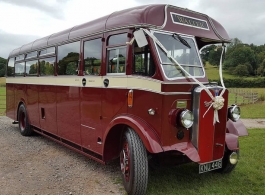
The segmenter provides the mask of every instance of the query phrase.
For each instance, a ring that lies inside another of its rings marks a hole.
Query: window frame
[[[15,57],[11,57],[10,59],[9,57],[7,64],[6,65],[6,69],[5,76],[8,77],[14,77],[15,75]],[[8,67],[9,67],[13,68],[12,75],[8,75]],[[10,63],[11,58],[13,61],[13,66],[9,66],[11,62]]]
[[[193,35],[183,34],[178,34],[182,36],[182,37],[186,37],[192,39],[194,43],[199,60],[201,64],[202,65],[188,65],[183,67],[183,65],[179,64],[184,68],[185,67],[196,67],[201,68],[203,75],[199,76],[192,76],[195,78],[205,78],[206,74],[202,61],[201,56],[200,57],[198,46],[194,36]],[[155,47],[155,51],[158,57],[159,63],[163,74],[167,80],[177,80],[186,78],[190,78],[190,76],[186,77],[185,76],[175,77],[168,77],[164,70],[163,63],[161,57],[159,53],[157,44],[153,41]],[[151,32],[155,37],[154,33],[158,33],[167,35],[171,35],[175,32],[169,31],[163,31],[155,30],[151,30]]]
[[[69,42],[59,45],[56,46],[56,68],[55,66],[56,72],[56,76],[80,76],[81,62],[80,64],[81,60],[80,61],[82,53],[81,49],[82,47],[81,43],[82,45],[82,40],[76,40],[74,41]],[[59,47],[74,43],[78,43],[79,41],[79,47],[78,54],[79,54],[77,67],[76,71],[78,72],[75,74],[60,74],[58,73],[59,67],[58,69],[59,63]]]
[[[51,56],[49,57],[44,58],[40,58],[38,59],[39,67],[39,76],[42,77],[47,77],[56,76],[55,72],[56,74],[56,56]],[[53,65],[53,74],[49,75],[45,75],[41,74],[41,60],[50,59],[50,58],[54,58]]]
[[[35,76],[39,76],[39,64],[38,59],[34,59],[36,60],[31,60],[25,61],[25,73],[24,73],[26,77],[30,76],[29,77]],[[27,63],[31,62],[35,61],[36,61],[37,65],[37,69],[36,74],[31,74],[27,73]]]
[[[106,66],[106,75],[111,75],[113,76],[118,75],[116,76],[122,75],[126,75],[126,70],[127,54],[127,46],[125,45],[123,46],[111,47],[107,48],[107,52],[106,57],[107,57]],[[125,48],[125,54],[126,52],[125,59],[125,63],[124,67],[125,69],[123,73],[110,73],[108,72],[109,60],[109,51],[113,50],[122,49],[120,48]]]
[[[102,37],[88,37],[90,38],[83,39],[81,45],[82,43],[82,52],[83,54],[81,62],[82,62],[80,68],[81,70],[80,71],[83,76],[100,76],[102,75],[102,71],[104,62],[103,57],[103,46],[104,46],[103,44],[104,42]],[[85,57],[84,59],[85,55],[85,43],[90,41],[94,41],[95,40],[100,40],[101,44],[100,49],[101,47],[101,51],[100,60],[101,60],[100,67],[100,71],[98,75],[94,74],[85,74]]]
[[[26,62],[25,61],[21,61],[19,62],[15,62],[14,67],[14,76],[17,77],[25,77],[25,68]],[[21,63],[24,63],[23,73],[21,75],[17,75],[16,70],[16,65]]]

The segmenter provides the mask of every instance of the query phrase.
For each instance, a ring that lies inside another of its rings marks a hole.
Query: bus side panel
[[[15,105],[18,110],[19,103],[21,102],[25,104],[27,110],[26,97],[25,93],[26,89],[26,85],[24,84],[14,84],[15,100]],[[30,118],[29,119],[30,121]]]
[[[129,90],[125,89],[119,89],[107,88],[103,88],[102,91],[102,108],[101,106],[102,112],[101,110],[102,116],[102,125],[104,130],[105,130],[114,117],[122,113],[127,113],[127,107],[128,109],[127,102],[127,94]]]
[[[57,101],[57,119],[58,135],[63,138],[76,144],[81,145],[80,128],[80,104],[79,87],[59,86],[57,88],[57,93],[56,97]]]
[[[39,109],[40,125],[41,129],[42,129],[56,135],[58,134],[57,131],[57,124],[56,105],[56,87],[54,86],[48,86],[40,85],[39,88]]]
[[[156,134],[160,137],[163,130],[164,130],[164,126],[163,124],[161,128],[161,121],[162,117],[164,114],[162,111],[162,95],[157,93],[150,92],[142,90],[133,90],[133,106],[130,108],[128,108],[128,113],[135,115],[142,119],[149,124],[152,128],[156,130]],[[149,108],[155,110],[155,115],[150,115],[148,112]]]
[[[14,84],[8,84],[7,82],[6,87],[6,116],[14,120],[18,120],[16,118],[16,110],[17,108],[15,104],[15,99]]]
[[[101,153],[102,149],[102,146],[100,142],[98,144],[97,142],[102,139],[101,114],[101,93],[102,89],[100,88],[90,88],[84,87],[80,89],[80,99],[81,103],[80,107],[81,119],[81,131],[82,147],[86,148],[93,151],[97,153]],[[97,139],[100,138],[99,140]]]
[[[37,85],[33,85],[29,84],[31,85],[27,85],[25,93],[27,97],[27,103],[26,101],[28,117],[30,118],[31,124],[32,125],[39,128],[40,127],[39,118],[39,108],[38,95],[39,97],[38,91],[38,87]]]

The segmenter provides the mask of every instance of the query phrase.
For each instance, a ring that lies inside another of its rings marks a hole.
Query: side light
[[[156,112],[155,111],[153,108],[150,108],[148,111],[149,115],[155,115]]]
[[[188,129],[189,128],[193,125],[194,118],[192,112],[186,109],[182,111],[179,116],[180,118],[180,122],[182,126]]]
[[[229,157],[229,159],[230,163],[234,165],[237,164],[238,160],[238,156],[239,157],[237,153],[235,152],[233,152]]]
[[[236,105],[232,105],[232,106],[228,108],[228,115],[229,119],[230,119],[235,122],[239,120],[240,116],[240,108]]]
[[[131,90],[133,89],[129,90],[127,98],[128,107],[132,107],[133,105],[133,90]]]

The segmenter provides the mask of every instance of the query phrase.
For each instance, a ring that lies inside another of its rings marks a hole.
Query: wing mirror
[[[148,45],[148,43],[145,35],[143,31],[144,30],[139,29],[141,30],[138,30],[133,33],[134,35],[134,37],[138,45],[138,47],[143,47],[147,45]]]

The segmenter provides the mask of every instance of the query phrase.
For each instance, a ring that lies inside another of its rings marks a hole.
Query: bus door
[[[57,111],[57,119],[58,135],[62,138],[64,142],[78,149],[81,143],[80,130],[80,95],[79,80],[81,80],[79,76],[77,76],[77,70],[79,62],[80,57],[80,42],[78,41],[59,46],[58,47],[57,68],[57,72],[58,76],[56,78],[57,87],[56,91]]]
[[[80,98],[81,102],[80,106],[81,120],[81,139],[82,147],[92,151],[96,153],[101,153],[102,143],[101,112],[101,105],[102,81],[102,77],[98,75],[100,75],[102,59],[102,43],[101,38],[96,38],[98,39],[83,40],[83,73],[82,84],[83,86],[80,90]]]

